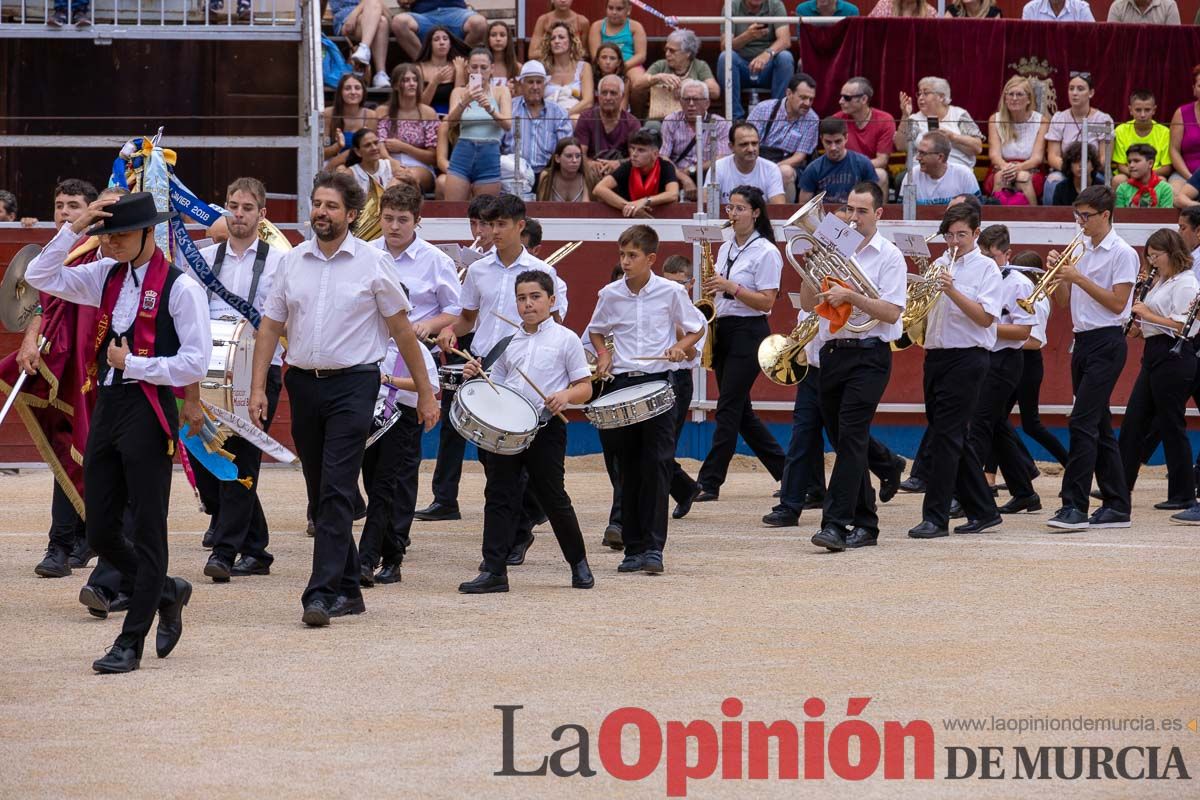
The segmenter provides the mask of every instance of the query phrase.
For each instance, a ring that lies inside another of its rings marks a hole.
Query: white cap
[[[534,60],[529,60],[524,63],[519,73],[518,80],[523,80],[529,77],[538,77],[544,80],[548,77],[545,67],[540,61]]]

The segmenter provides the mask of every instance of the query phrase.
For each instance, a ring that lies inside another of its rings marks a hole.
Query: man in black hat
[[[190,598],[192,586],[184,579],[168,577],[167,521],[173,456],[180,415],[172,387],[187,387],[182,415],[193,428],[201,421],[197,382],[206,375],[211,346],[206,294],[199,284],[169,264],[153,239],[153,227],[172,217],[170,212],[157,212],[152,195],[142,192],[94,201],[72,225],[63,227],[27,269],[26,280],[36,288],[69,301],[99,308],[99,319],[88,360],[87,391],[98,391],[84,461],[85,504],[89,545],[123,574],[135,578],[124,627],[107,654],[92,664],[97,673],[119,673],[137,670],[156,609],[159,615],[155,652],[162,659],[173,650],[182,633],[182,610]],[[67,270],[62,265],[71,244],[83,231],[99,237],[105,258]],[[133,517],[133,546],[121,536],[121,518],[127,502]]]

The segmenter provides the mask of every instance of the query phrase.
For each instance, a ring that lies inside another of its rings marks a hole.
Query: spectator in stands
[[[880,0],[868,15],[871,17],[937,17],[936,8],[923,0]]]
[[[378,109],[376,131],[388,154],[394,157],[400,164],[401,174],[426,193],[434,188],[434,169],[438,125],[436,112],[429,106],[420,102],[424,87],[420,70],[415,64],[405,63],[397,66],[392,73],[392,91],[388,104]]]
[[[1105,163],[1113,137],[1114,123],[1109,115],[1090,106],[1094,90],[1090,72],[1072,72],[1067,89],[1069,107],[1052,115],[1046,135],[1046,161],[1051,171],[1047,178],[1042,196],[1044,204],[1050,204],[1057,184],[1065,179],[1062,163],[1063,149],[1072,142],[1080,140],[1083,135],[1084,122],[1087,122],[1087,143],[1096,146],[1099,157],[1098,163]]]
[[[598,95],[598,105],[582,113],[574,128],[574,136],[581,146],[586,165],[585,170],[588,178],[593,184],[614,171],[623,159],[628,158],[628,142],[633,133],[641,128],[640,122],[628,111],[623,108],[623,92],[626,84],[615,76],[606,76],[600,79]]]
[[[1127,163],[1130,170],[1128,180],[1116,188],[1116,206],[1124,208],[1171,208],[1174,204],[1174,197],[1170,181],[1156,174],[1153,167],[1157,154],[1152,146],[1147,144],[1134,144],[1127,149]]]
[[[874,93],[873,85],[864,77],[852,77],[842,86],[839,99],[840,111],[833,116],[847,121],[847,146],[849,150],[863,154],[873,163],[885,199],[888,195],[888,167],[896,131],[896,122],[894,117],[881,109],[872,108],[870,104]]]
[[[1085,0],[1031,0],[1024,5],[1022,12],[1022,20],[1033,20],[1067,22],[1075,21],[1080,22],[1090,22],[1094,21],[1090,6]]]
[[[439,26],[430,30],[426,35],[417,57],[417,62],[422,74],[424,88],[421,99],[423,103],[430,106],[440,115],[445,115],[448,111],[451,94],[455,87],[465,83],[466,63],[466,46],[450,33],[449,29]]]
[[[503,133],[512,127],[512,103],[508,88],[490,85],[492,58],[490,50],[480,47],[471,51],[468,61],[468,86],[453,89],[446,121],[450,126],[458,125],[458,138],[451,151],[444,188],[444,200],[466,202],[472,194],[498,194],[500,189],[500,141]]]
[[[542,60],[545,35],[551,23],[562,21],[570,25],[576,36],[582,41],[586,41],[590,26],[589,20],[571,9],[572,0],[550,0],[550,11],[541,15],[537,19],[528,43],[528,58]]]
[[[817,145],[819,117],[811,107],[816,95],[816,81],[810,75],[800,72],[790,77],[784,97],[777,100],[760,102],[751,112],[748,121],[756,127],[761,141],[758,156],[779,165],[784,186],[793,192],[798,174],[803,171]]]
[[[372,88],[390,88],[390,82],[386,69],[389,24],[388,15],[382,0],[330,0],[330,7],[333,18],[332,30],[337,35],[344,36],[352,42],[359,42],[351,55],[351,61],[370,67],[373,62],[375,71],[372,83]]]
[[[18,221],[18,204],[16,196],[12,193],[6,190],[0,190],[0,222],[14,222]]]
[[[749,122],[738,122],[731,126],[729,135],[732,154],[717,160],[707,173],[706,186],[715,180],[720,189],[721,203],[728,202],[730,195],[738,186],[751,185],[761,189],[769,204],[780,204],[786,202],[783,177],[779,165],[759,156],[759,133],[755,125]]]
[[[1001,191],[1013,191],[1024,195],[1029,205],[1037,205],[1044,187],[1045,134],[1049,123],[1035,108],[1035,97],[1032,83],[1025,76],[1014,76],[1005,83],[997,111],[989,120],[989,157],[992,167],[983,187],[986,194],[996,197],[1003,203],[1007,197]]]
[[[542,201],[578,203],[591,201],[591,196],[589,181],[583,167],[584,161],[584,153],[580,141],[572,136],[559,141],[548,166],[542,173],[537,186],[537,200]]]
[[[680,88],[684,80],[691,79],[704,82],[708,89],[710,98],[720,97],[720,87],[709,65],[698,57],[700,41],[694,32],[684,29],[677,29],[668,36],[664,45],[664,58],[654,62],[635,84],[635,92],[650,94],[649,116],[653,119],[663,119],[670,114],[681,109],[679,101]]]
[[[594,189],[592,197],[622,212],[625,217],[639,216],[651,217],[653,208],[673,203],[678,200],[680,187],[675,168],[669,161],[659,156],[661,139],[657,131],[642,129],[632,135],[629,142],[630,158],[622,163],[613,173],[604,177]]]
[[[1200,170],[1200,112],[1200,64],[1192,69],[1192,89],[1195,100],[1184,104],[1175,110],[1170,123],[1170,158],[1174,172],[1169,180],[1181,186],[1191,177],[1192,173]]]
[[[710,99],[707,85],[699,80],[687,79],[680,86],[681,111],[672,114],[664,119],[661,126],[662,138],[662,156],[674,164],[685,193],[692,198],[696,187],[695,165],[697,161],[695,123],[697,118],[703,119],[704,141],[702,155],[705,164],[710,164],[720,157],[729,154],[728,145],[729,122],[719,115],[709,113]]]
[[[1072,206],[1082,188],[1084,171],[1088,170],[1088,186],[1103,183],[1103,177],[1099,170],[1098,152],[1094,145],[1088,144],[1085,152],[1079,139],[1066,147],[1063,152],[1063,173],[1071,178],[1061,181],[1056,187],[1050,203],[1055,206]],[[1086,156],[1088,164],[1082,163]]]
[[[512,101],[512,113],[517,126],[504,132],[501,143],[501,154],[512,154],[514,150],[514,137],[519,134],[521,158],[530,168],[535,176],[545,168],[555,150],[559,140],[571,135],[572,127],[565,111],[558,105],[545,103],[544,98],[546,75],[545,67],[539,61],[528,61],[523,65],[519,75],[522,95]]]
[[[790,51],[791,41],[789,25],[785,23],[740,23],[733,26],[732,110],[734,119],[744,119],[746,115],[742,102],[741,91],[744,86],[770,90],[771,98],[783,98],[789,80],[795,71],[795,59]],[[732,13],[734,17],[747,16],[781,17],[787,15],[782,0],[733,0]],[[723,48],[718,60],[717,75],[724,75],[726,52]]]
[[[1200,206],[1200,171],[1192,175],[1185,184],[1180,187],[1179,191],[1174,192],[1174,205],[1178,208],[1182,209]],[[1199,277],[1200,275],[1200,260],[1199,259],[1196,267]]]
[[[905,195],[905,190],[911,180],[915,187],[917,205],[947,205],[956,196],[979,194],[979,187],[973,171],[960,164],[950,162],[951,144],[945,133],[935,129],[923,135],[915,148],[915,172],[908,172],[903,179],[900,192],[902,199]]]
[[[831,117],[821,120],[819,127],[820,141],[825,154],[813,160],[800,176],[797,202],[803,204],[819,192],[824,192],[826,203],[845,203],[852,187],[861,181],[875,182],[877,178],[872,162],[865,155],[847,150],[847,126],[845,120]]]
[[[399,162],[387,155],[382,143],[375,130],[364,128],[354,134],[351,152],[346,164],[337,170],[349,172],[356,180],[365,193],[370,194],[372,180],[381,188],[385,189],[402,181],[408,180]]]
[[[344,164],[349,153],[353,134],[366,127],[374,128],[375,118],[375,111],[364,104],[366,89],[361,79],[353,73],[347,73],[340,80],[335,90],[333,107],[324,109],[323,118],[325,138],[323,152],[327,168],[333,169]]]
[[[517,60],[515,42],[507,23],[500,21],[494,21],[488,27],[487,37],[488,47],[493,57],[493,69],[491,78],[493,85],[510,87],[510,81],[515,81],[521,70],[521,63]]]
[[[58,29],[68,25],[68,13],[70,16],[70,23],[80,30],[84,30],[92,25],[90,17],[90,0],[55,0],[53,14],[45,20],[47,27]],[[248,0],[238,0],[237,14],[240,19],[243,13],[243,2],[248,13],[250,4]],[[223,10],[223,3],[214,7],[212,0],[210,0],[210,11],[217,11]]]
[[[391,28],[401,48],[411,58],[421,59],[417,54],[430,31],[439,27],[446,29],[454,36],[465,41],[470,48],[485,45],[487,33],[487,19],[467,7],[465,0],[413,0],[407,11],[396,15],[391,21]]]
[[[623,60],[626,76],[630,82],[639,81],[645,73],[644,65],[646,60],[647,46],[645,30],[641,23],[630,18],[632,7],[630,0],[606,0],[606,17],[591,24],[588,36],[588,51],[594,58],[601,44],[608,43],[616,45],[619,49]]]
[[[807,0],[796,7],[796,14],[800,17],[850,17],[859,15],[859,8],[846,0]]]
[[[546,101],[559,104],[574,121],[585,110],[594,104],[594,85],[591,65],[585,60],[582,43],[567,23],[553,22],[548,29],[543,42],[543,62],[547,70]]]
[[[622,83],[622,98],[621,107],[627,110],[630,106],[630,94],[632,85],[625,73],[625,65],[618,46],[610,42],[606,42],[599,46],[592,60],[593,76],[598,94],[600,89],[600,85],[604,78],[610,76],[618,78]],[[594,106],[587,111],[595,110]]]
[[[525,226],[521,233],[520,238],[523,245],[530,254],[538,257],[543,238],[543,229],[540,221],[531,217],[526,217],[525,222]]]
[[[1155,170],[1161,177],[1169,177],[1173,171],[1170,156],[1170,130],[1154,120],[1157,108],[1154,96],[1150,91],[1138,90],[1131,93],[1129,106],[1130,120],[1117,126],[1115,131],[1112,160],[1115,171],[1112,179],[1113,187],[1118,186],[1127,179],[1129,171],[1126,161],[1126,153],[1129,146],[1136,143],[1148,143],[1156,149],[1157,155]]]
[[[1179,25],[1181,21],[1178,6],[1175,0],[1115,0],[1109,8],[1107,22],[1139,24]]]
[[[917,90],[917,113],[913,112],[912,98],[902,91],[900,95],[900,106],[904,120],[898,126],[894,142],[897,150],[906,151],[911,136],[919,136],[930,130],[930,120],[938,120],[934,126],[946,133],[952,144],[951,160],[973,170],[977,157],[983,150],[983,135],[978,126],[965,109],[951,105],[951,85],[943,78],[929,76],[919,80]]]
[[[1000,8],[995,4],[994,0],[951,0],[946,7],[946,16],[958,18],[999,18],[1003,16]]]

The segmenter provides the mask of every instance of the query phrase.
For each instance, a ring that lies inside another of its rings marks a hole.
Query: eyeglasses
[[[681,97],[681,103],[699,103],[703,102],[707,99],[701,96],[695,97],[688,97],[684,96],[686,97]]]
[[[866,96],[861,93],[852,95],[842,94],[840,96],[841,101],[846,102],[851,102],[855,100]]]
[[[927,156],[936,155],[935,151],[922,151],[918,149],[915,153],[915,157],[919,158]]]
[[[740,213],[745,213],[751,209],[745,205],[735,205],[731,204],[724,207],[727,214]]]
[[[1025,98],[1029,97],[1028,93],[1022,90],[1015,90],[1006,93],[1006,96],[1010,98]]]
[[[1093,217],[1099,216],[1099,212],[1085,212],[1076,210],[1072,212],[1074,217],[1079,223],[1085,223]]]

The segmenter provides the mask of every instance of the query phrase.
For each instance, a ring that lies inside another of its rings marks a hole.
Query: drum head
[[[495,429],[515,433],[535,430],[538,425],[538,414],[531,402],[516,391],[502,385],[497,385],[498,394],[486,381],[475,379],[465,383],[458,391],[457,400],[472,416]]]
[[[251,422],[248,408],[251,384],[255,329],[248,321],[242,320],[237,323],[233,336],[234,345],[232,349],[231,363],[226,367],[231,376],[231,399],[233,407],[231,412]]]
[[[591,405],[597,407],[612,406],[654,395],[670,385],[665,381],[652,381],[627,387],[605,393],[594,401]]]

